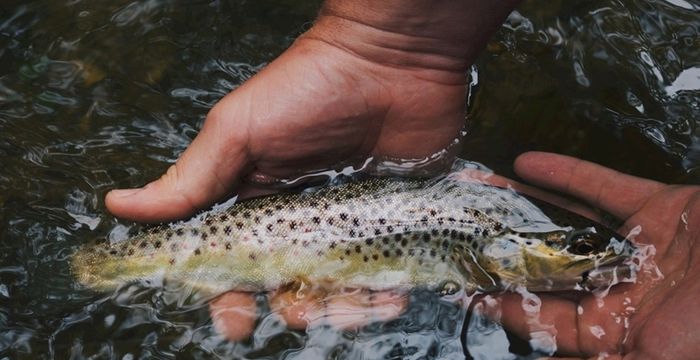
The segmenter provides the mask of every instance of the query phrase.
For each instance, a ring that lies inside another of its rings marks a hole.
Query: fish
[[[462,289],[470,293],[498,291],[522,286],[531,291],[583,290],[605,285],[629,272],[631,267],[625,264],[634,250],[633,244],[602,225],[579,215],[507,189],[448,175],[440,180],[373,178],[296,193],[281,193],[241,201],[226,209],[184,223],[155,226],[127,240],[113,244],[107,241],[82,246],[71,258],[69,266],[80,284],[98,291],[113,290],[130,283],[156,278],[182,283],[207,293],[218,294],[232,290],[255,292],[269,291],[294,282],[379,290],[423,287],[433,289]]]

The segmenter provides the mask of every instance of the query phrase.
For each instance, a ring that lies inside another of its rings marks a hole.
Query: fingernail
[[[131,196],[143,190],[143,188],[137,188],[133,189],[126,189],[112,190],[111,192],[112,196],[119,198],[122,198]]]

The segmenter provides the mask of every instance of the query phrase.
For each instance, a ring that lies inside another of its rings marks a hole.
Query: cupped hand
[[[118,217],[143,222],[162,222],[187,217],[234,192],[240,193],[241,178],[292,178],[309,171],[324,169],[337,164],[361,164],[369,157],[400,159],[422,159],[448,147],[458,137],[465,118],[466,76],[465,71],[431,70],[410,66],[400,67],[370,61],[323,40],[322,34],[311,31],[297,40],[290,48],[258,74],[221,100],[209,113],[201,131],[177,162],[159,179],[140,189],[116,190],[107,194],[106,203],[108,210]]]
[[[541,304],[538,311],[533,312],[531,304],[524,304],[521,296],[514,294],[502,295],[502,324],[526,339],[533,334],[541,335],[545,331],[556,339],[557,355],[597,358],[602,354],[605,358],[644,359],[696,359],[700,353],[700,280],[700,186],[672,186],[623,174],[588,162],[564,156],[544,153],[529,153],[521,156],[515,163],[516,172],[525,180],[541,187],[571,195],[608,212],[624,221],[618,233],[627,234],[635,228],[642,231],[634,238],[637,243],[653,245],[655,253],[652,259],[662,276],[651,266],[638,274],[636,282],[615,286],[603,297],[587,296],[574,300],[547,294],[540,294]]]

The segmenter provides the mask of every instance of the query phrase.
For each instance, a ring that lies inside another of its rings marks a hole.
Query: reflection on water
[[[414,292],[407,314],[391,322],[371,324],[357,332],[332,331],[321,326],[306,333],[285,330],[273,316],[260,318],[253,339],[239,343],[226,342],[214,332],[206,307],[185,302],[163,290],[128,287],[106,298],[78,289],[68,271],[67,258],[80,244],[101,234],[123,239],[131,226],[104,214],[103,196],[109,188],[141,185],[167,168],[195,135],[210,105],[250,76],[288,45],[313,18],[318,2],[281,0],[249,1],[110,1],[106,3],[8,0],[0,4],[0,223],[0,355],[12,358],[211,358],[216,356],[258,358],[293,357],[322,353],[334,358],[462,358],[464,310],[429,293]],[[514,155],[528,149],[549,150],[582,156],[623,170],[668,181],[698,182],[700,158],[698,80],[700,37],[696,3],[681,0],[565,1],[530,0],[509,18],[477,63],[480,83],[471,118],[471,129],[462,155],[507,174]],[[469,317],[466,344],[475,358],[509,358],[511,352],[527,353],[516,340],[493,324]]]

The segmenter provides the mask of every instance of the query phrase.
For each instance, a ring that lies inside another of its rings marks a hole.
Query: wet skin
[[[700,314],[696,299],[700,296],[700,239],[700,187],[668,185],[623,174],[579,159],[547,153],[527,153],[516,159],[515,170],[523,179],[542,188],[573,196],[593,207],[607,211],[625,222],[618,232],[625,234],[638,225],[643,230],[636,238],[636,242],[655,245],[656,250],[655,261],[663,275],[661,280],[648,273],[641,273],[637,283],[616,285],[600,303],[593,295],[570,299],[545,294],[540,296],[542,302],[541,311],[537,314],[541,327],[529,325],[522,320],[535,315],[524,313],[521,296],[511,293],[500,295],[503,325],[526,339],[533,332],[544,330],[555,333],[558,352],[561,356],[594,357],[603,351],[615,358],[651,359],[690,359],[700,351],[700,335],[697,331]],[[292,328],[303,328],[318,321],[326,321],[344,328],[354,328],[372,321],[386,320],[399,315],[406,306],[406,300],[401,295],[389,292],[373,294],[363,291],[348,294],[331,296],[332,300],[321,304],[313,296],[298,300],[292,292],[281,292],[269,295],[272,306]],[[231,292],[211,303],[212,314],[216,325],[230,339],[246,338],[252,331],[256,315],[254,303],[249,294]],[[510,184],[523,191],[580,212],[587,212],[587,207],[499,177],[490,177],[487,181],[500,185]],[[629,329],[615,321],[611,313],[626,314],[629,318]],[[606,334],[599,340],[590,330],[590,326],[599,326]]]
[[[369,156],[400,158],[424,157],[444,148],[457,137],[464,120],[465,71],[486,40],[517,1],[461,1],[391,0],[380,2],[330,0],[315,26],[262,72],[220,101],[211,111],[199,136],[163,177],[143,188],[110,193],[106,200],[108,209],[118,217],[144,222],[161,222],[187,217],[227,195],[257,191],[240,185],[244,178],[294,177],[300,171],[324,168],[339,163],[351,163]],[[544,295],[540,323],[556,325],[558,347],[564,355],[593,356],[604,350],[613,356],[656,359],[692,358],[700,351],[698,329],[700,284],[693,279],[699,271],[697,237],[700,232],[698,187],[670,186],[625,175],[582,161],[550,154],[532,153],[517,159],[516,170],[522,178],[542,187],[576,196],[586,203],[608,211],[625,221],[622,233],[639,224],[644,229],[636,241],[656,245],[656,261],[665,277],[659,282],[643,279],[637,284],[615,287],[600,308],[591,297],[571,301]],[[314,293],[301,302],[290,292],[271,293],[271,304],[291,327],[305,327],[316,318],[346,327],[362,326],[370,318],[387,319],[398,315],[407,305],[400,294],[353,291],[351,296],[336,296],[317,307]],[[256,308],[250,294],[228,293],[211,304],[216,326],[230,339],[247,337],[253,329]],[[519,296],[506,294],[503,299],[503,323],[526,338],[534,329],[525,328]],[[625,306],[634,308],[626,343],[624,329],[612,320],[611,311],[619,312]],[[590,324],[600,325],[606,334],[600,341],[587,330]],[[685,211],[688,225],[679,222]],[[359,311],[343,311],[350,304]],[[441,26],[435,26],[433,19],[439,19]],[[489,180],[506,182],[498,177]]]

